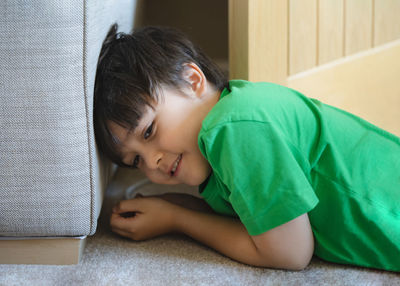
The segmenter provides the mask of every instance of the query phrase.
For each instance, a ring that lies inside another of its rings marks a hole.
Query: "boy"
[[[252,83],[244,81],[226,81],[223,75],[213,63],[179,32],[165,28],[147,27],[130,35],[117,34],[115,25],[108,34],[101,52],[96,79],[94,114],[96,140],[100,150],[120,166],[140,168],[152,182],[167,184],[183,183],[198,186],[201,195],[216,213],[209,211],[202,201],[188,196],[142,197],[120,202],[113,210],[111,225],[115,233],[137,240],[147,239],[173,231],[184,233],[234,259],[251,265],[298,270],[306,267],[314,253],[324,259],[333,262],[400,271],[400,139],[350,114],[308,98],[290,89],[270,83]],[[136,215],[126,217],[129,212]]]

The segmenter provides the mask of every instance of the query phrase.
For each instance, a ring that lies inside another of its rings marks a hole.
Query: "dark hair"
[[[160,99],[157,90],[163,85],[180,89],[186,82],[181,78],[185,63],[194,63],[199,66],[208,81],[221,91],[227,84],[227,79],[217,66],[183,34],[177,30],[165,27],[145,27],[128,34],[116,32],[118,27],[115,23],[108,33],[103,43],[98,62],[95,84],[94,99],[94,128],[97,145],[100,151],[115,163],[121,166],[125,166],[118,150],[118,139],[110,132],[108,123],[113,122],[127,129],[135,129],[146,106],[151,106]]]

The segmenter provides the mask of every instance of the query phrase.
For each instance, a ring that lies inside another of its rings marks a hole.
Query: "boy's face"
[[[130,131],[113,122],[109,123],[110,130],[121,142],[120,149],[122,154],[123,162],[128,165],[134,166],[142,170],[151,181],[161,184],[176,184],[199,185],[209,176],[211,169],[207,161],[200,152],[198,145],[198,135],[204,118],[215,103],[215,101],[192,95],[182,95],[171,89],[163,88],[163,98],[157,103],[153,105],[154,109],[147,107],[137,127]]]

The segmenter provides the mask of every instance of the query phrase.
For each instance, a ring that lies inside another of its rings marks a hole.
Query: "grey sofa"
[[[0,2],[0,263],[28,263],[65,264],[77,262],[85,237],[95,233],[104,190],[110,173],[110,166],[97,154],[92,124],[93,91],[97,60],[102,42],[112,23],[117,22],[121,31],[131,31],[136,5],[136,0],[83,0],[51,1],[47,0],[27,1],[11,0]]]

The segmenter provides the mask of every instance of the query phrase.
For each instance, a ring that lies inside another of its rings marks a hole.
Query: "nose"
[[[161,164],[163,156],[163,153],[157,150],[148,150],[146,154],[145,155],[145,162],[148,168],[154,170],[159,168]]]

